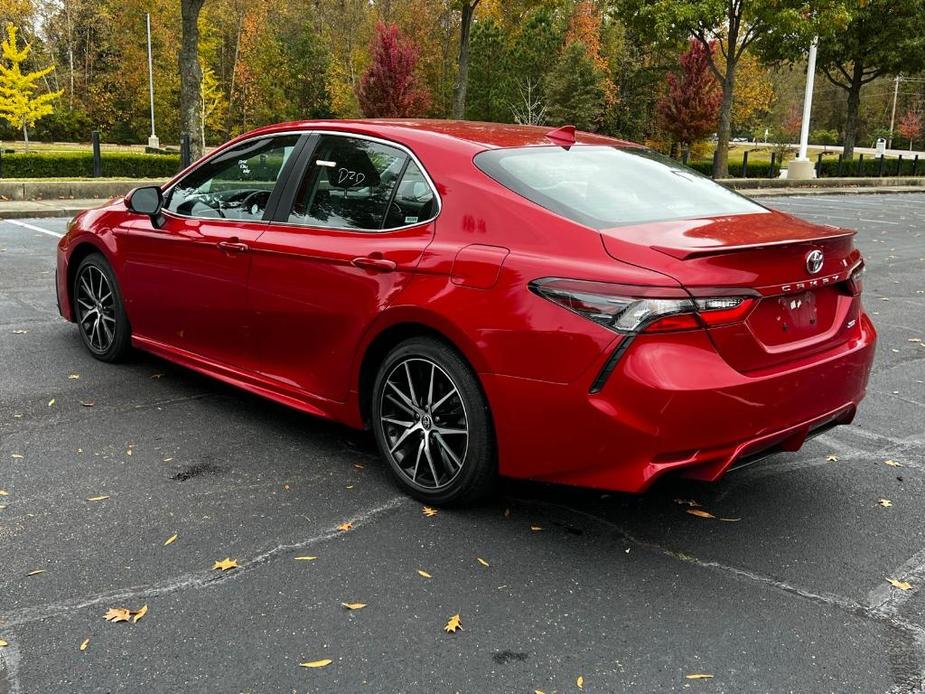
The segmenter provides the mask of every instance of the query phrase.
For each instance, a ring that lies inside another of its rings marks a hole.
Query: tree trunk
[[[190,154],[193,161],[199,159],[203,152],[200,139],[195,136],[200,126],[201,110],[200,106],[202,73],[198,55],[199,39],[198,21],[204,0],[181,0],[182,33],[179,57],[180,81],[180,131],[190,135]]]
[[[466,95],[467,89],[470,33],[473,16],[479,0],[463,0],[461,21],[458,66],[458,76],[454,91],[454,98],[453,117],[457,119],[465,118]]]
[[[848,161],[852,158],[857,136],[859,108],[864,66],[862,61],[854,64],[851,83],[848,92],[844,138],[843,159]]]
[[[717,144],[713,164],[712,175],[714,179],[724,178],[728,177],[728,151],[731,134],[731,121],[734,90],[734,78],[736,65],[732,58],[732,50],[727,61],[726,72],[723,81],[723,98],[721,103],[717,133]]]
[[[24,123],[23,128],[24,142],[24,146],[25,152],[29,153],[29,143],[28,130],[26,125]]]

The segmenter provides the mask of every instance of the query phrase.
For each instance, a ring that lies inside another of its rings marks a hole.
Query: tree
[[[464,118],[468,83],[468,74],[469,54],[470,34],[473,17],[480,0],[461,0],[461,16],[457,82],[454,91],[454,100],[453,117],[459,119]]]
[[[708,54],[714,50],[715,43],[706,48],[699,41],[691,40],[688,48],[680,57],[680,72],[667,74],[667,91],[658,103],[657,110],[663,127],[680,143],[686,148],[712,131],[721,102],[722,95],[715,77],[710,68]]]
[[[0,64],[0,116],[16,128],[22,130],[27,151],[29,145],[28,128],[41,118],[53,112],[52,102],[63,94],[63,91],[47,92],[43,94],[36,94],[37,82],[54,71],[54,65],[34,72],[23,74],[20,65],[28,58],[31,51],[31,44],[26,43],[22,49],[18,49],[17,30],[13,24],[7,24],[7,38],[0,45],[3,60],[10,65]]]
[[[604,109],[606,93],[604,85],[605,77],[590,55],[583,43],[575,42],[566,46],[553,69],[546,77],[545,88],[549,120],[558,125],[570,123],[583,130],[595,130],[600,123]]]
[[[182,132],[190,135],[190,153],[192,161],[202,157],[203,149],[200,139],[194,136],[201,128],[201,93],[202,71],[199,59],[199,33],[198,20],[205,0],[180,0],[181,14],[181,43],[179,55],[180,89],[180,127]]]
[[[708,55],[710,68],[722,85],[722,96],[716,129],[718,139],[712,174],[718,178],[728,176],[728,148],[731,135],[733,101],[736,83],[736,71],[744,52],[750,47],[762,48],[766,46],[779,57],[793,56],[806,47],[821,24],[836,27],[844,13],[835,0],[808,2],[801,0],[692,0],[681,2],[674,0],[614,0],[623,8],[625,17],[637,27],[653,36],[686,39],[692,36],[705,47],[716,40],[719,54],[724,59],[725,65],[711,51]]]
[[[901,118],[897,126],[897,130],[901,136],[909,139],[909,150],[911,151],[913,147],[913,141],[921,135],[923,127],[922,114],[914,109],[909,109]]]
[[[845,29],[824,31],[819,40],[817,64],[830,82],[845,92],[847,99],[844,124],[844,158],[852,158],[858,132],[861,87],[882,76],[920,70],[925,64],[925,0],[871,0],[867,2],[844,0],[849,12],[849,21]]]
[[[371,50],[371,61],[361,78],[357,95],[363,114],[368,117],[416,117],[424,114],[430,102],[429,92],[421,85],[415,72],[418,60],[418,51],[412,41],[403,37],[396,25],[378,22]]]
[[[468,80],[471,90],[466,102],[465,117],[472,120],[487,121],[508,121],[511,116],[509,106],[512,89],[509,54],[503,29],[497,21],[491,18],[486,18],[474,23],[471,40],[472,54]]]

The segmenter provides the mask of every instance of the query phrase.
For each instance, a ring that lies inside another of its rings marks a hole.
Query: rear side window
[[[482,171],[506,187],[551,211],[578,223],[598,229],[666,220],[768,212],[765,208],[666,157],[642,148],[579,145],[568,149],[552,146],[490,150],[475,156],[475,163]]]
[[[406,152],[398,148],[365,139],[330,135],[321,137],[311,158],[288,219],[290,223],[309,226],[376,231],[404,226],[426,221],[433,217],[435,209],[435,196],[419,168]]]

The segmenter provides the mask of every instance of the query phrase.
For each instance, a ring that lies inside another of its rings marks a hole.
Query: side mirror
[[[155,227],[159,227],[161,218],[160,214],[163,203],[163,194],[161,188],[157,186],[146,186],[136,188],[129,192],[125,198],[125,203],[128,209],[133,212],[146,215],[150,217]]]

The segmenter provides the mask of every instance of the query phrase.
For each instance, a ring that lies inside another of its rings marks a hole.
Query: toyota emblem
[[[805,256],[806,268],[809,274],[817,274],[822,269],[824,258],[822,251],[817,249],[810,252]]]

